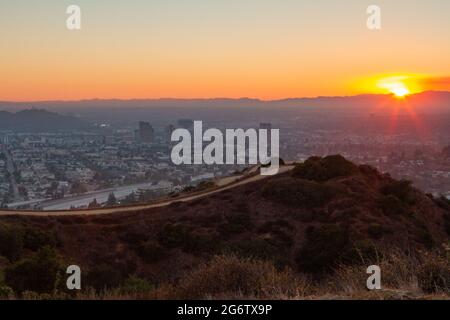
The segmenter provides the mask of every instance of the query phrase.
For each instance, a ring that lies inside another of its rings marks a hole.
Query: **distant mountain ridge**
[[[0,108],[4,110],[21,110],[27,108],[31,105],[36,107],[54,111],[59,110],[68,110],[72,111],[95,108],[108,108],[113,109],[126,107],[129,108],[164,108],[171,107],[176,108],[209,107],[218,108],[222,107],[229,108],[251,107],[266,108],[284,108],[288,107],[328,109],[347,111],[366,111],[370,108],[389,108],[401,104],[406,104],[417,112],[424,113],[446,113],[450,112],[450,92],[444,91],[428,91],[408,96],[405,100],[400,100],[395,98],[391,95],[377,94],[366,94],[350,96],[338,96],[303,98],[290,98],[275,100],[263,100],[251,98],[244,98],[234,99],[230,98],[192,99],[178,99],[172,98],[150,99],[97,99],[74,101],[48,101],[26,102],[4,102],[0,101]]]
[[[27,110],[24,110],[13,113],[6,111],[0,111],[0,130],[7,130],[25,132],[46,132],[63,131],[88,128],[88,124],[76,117],[63,115],[56,113],[40,109],[31,109]]]
[[[450,92],[438,92],[430,91],[408,96],[406,99],[398,99],[390,95],[364,95],[337,97],[296,98],[268,101],[248,98],[236,99],[223,98],[209,99],[186,99],[120,100],[116,99],[106,100],[97,99],[77,101],[5,102],[0,102],[0,110],[9,112],[0,112],[0,130],[43,131],[68,130],[85,126],[80,121],[88,123],[106,123],[112,126],[123,127],[135,127],[138,121],[147,120],[158,128],[183,118],[199,120],[214,126],[219,126],[226,122],[236,126],[265,122],[278,123],[295,120],[299,127],[311,128],[311,126],[336,130],[356,130],[355,126],[365,131],[390,132],[392,116],[398,118],[396,125],[403,128],[407,132],[415,132],[417,120],[425,128],[430,128],[429,132],[442,134],[450,130],[447,124],[450,118]],[[74,115],[74,117],[62,118],[58,121],[47,120],[42,122],[48,124],[25,122],[13,119],[23,118],[22,113],[14,116],[9,113],[28,109],[32,107],[63,115]]]

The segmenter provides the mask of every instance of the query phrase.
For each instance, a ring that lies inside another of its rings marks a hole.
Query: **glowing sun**
[[[382,79],[378,81],[378,87],[384,89],[388,91],[396,97],[399,98],[403,98],[412,93],[406,84],[405,81],[408,77],[397,76],[399,77],[391,77]]]
[[[401,86],[401,85],[395,88],[390,89],[390,92],[394,94],[397,97],[405,97],[405,96],[410,94],[410,93],[409,89],[405,86]]]

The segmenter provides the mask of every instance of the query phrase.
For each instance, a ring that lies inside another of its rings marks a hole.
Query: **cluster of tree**
[[[86,186],[82,183],[78,181],[76,181],[72,184],[70,192],[72,194],[79,195],[87,192],[87,190]]]
[[[52,182],[49,188],[48,187],[45,194],[53,199],[60,199],[64,198],[65,192],[66,191],[62,190],[58,191],[58,186],[59,186],[58,182],[54,181],[55,182]]]
[[[20,296],[24,291],[32,291],[38,293],[52,293],[57,288],[65,284],[59,282],[63,274],[62,261],[56,252],[56,248],[59,242],[55,234],[49,231],[44,231],[34,228],[0,222],[0,261],[5,260],[0,266],[0,294],[10,292]]]
[[[112,191],[109,195],[107,200],[105,204],[103,205],[106,207],[112,207],[118,205],[119,203],[116,198],[113,192]],[[102,207],[102,205],[98,202],[96,198],[93,199],[93,200],[88,206],[89,209],[93,209]]]

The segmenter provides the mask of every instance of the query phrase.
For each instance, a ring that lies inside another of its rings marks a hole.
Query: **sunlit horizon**
[[[271,102],[298,99],[310,99],[333,98],[340,98],[364,96],[380,96],[391,97],[399,99],[402,99],[431,92],[438,93],[450,93],[450,90],[427,90],[412,92],[407,88],[398,88],[388,92],[362,92],[346,95],[323,95],[301,96],[291,96],[271,98],[264,98],[249,96],[237,96],[233,97],[219,96],[211,96],[201,97],[197,96],[187,97],[182,96],[178,97],[163,96],[159,97],[89,97],[77,99],[54,99],[50,98],[46,99],[18,99],[14,100],[0,99],[0,102],[5,103],[9,102],[14,103],[29,103],[52,102],[71,102],[94,101],[96,100],[101,101],[141,101],[150,100],[154,101],[161,100],[161,101],[168,100],[228,100],[255,100],[265,102]]]

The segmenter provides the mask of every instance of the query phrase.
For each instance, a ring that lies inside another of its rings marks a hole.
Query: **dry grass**
[[[421,256],[416,256],[399,252],[395,252],[381,256],[377,263],[380,267],[382,272],[382,290],[369,291],[366,287],[367,276],[366,271],[367,266],[342,266],[336,269],[333,273],[318,280],[310,280],[307,276],[295,273],[290,269],[278,270],[272,263],[248,258],[241,258],[234,255],[222,255],[213,257],[209,262],[201,265],[193,271],[188,273],[177,282],[163,284],[143,290],[132,290],[121,288],[107,290],[99,292],[89,289],[74,295],[59,293],[52,295],[39,295],[29,292],[21,298],[30,300],[39,299],[128,300],[137,299],[256,299],[297,300],[337,300],[346,299],[369,300],[390,300],[431,299],[446,300],[450,299],[450,260],[445,257],[428,253]]]
[[[301,295],[305,295],[309,288],[309,282],[304,278],[296,275],[288,269],[279,272],[271,263],[247,258],[239,258],[233,255],[227,256],[215,256],[211,261],[203,265],[188,275],[177,284],[165,286],[161,287],[155,291],[155,298],[166,299],[239,299],[247,298],[262,299],[280,299],[292,298]]]
[[[336,269],[334,273],[317,281],[312,281],[306,276],[293,273],[290,269],[278,270],[269,262],[233,256],[216,256],[210,262],[203,265],[175,284],[166,284],[148,293],[144,298],[151,299],[270,299],[293,300],[325,300],[336,299],[383,300],[433,299],[444,300],[450,299],[450,260],[440,256],[428,254],[419,257],[401,252],[396,252],[381,256],[378,264],[382,271],[382,290],[369,291],[366,287],[366,266],[342,266]],[[102,298],[114,298],[129,299],[133,296],[115,296],[110,294]],[[429,289],[423,291],[424,286]]]
[[[379,260],[376,264],[381,268],[382,276],[382,284],[384,288],[391,289],[409,291],[418,291],[417,274],[417,268],[420,263],[418,259],[414,256],[399,252],[395,253],[391,253],[379,258]],[[367,291],[366,286],[366,282],[368,275],[366,272],[368,265],[362,266],[342,266],[338,268],[333,276],[332,287],[333,291],[351,295],[356,292]]]

